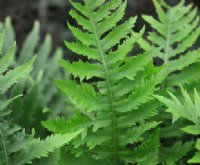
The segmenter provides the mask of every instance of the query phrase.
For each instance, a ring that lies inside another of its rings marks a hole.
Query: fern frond
[[[153,46],[153,48],[159,50],[156,54],[155,52],[153,56],[161,58],[169,68],[168,72],[171,73],[178,70],[181,71],[186,68],[199,61],[199,49],[192,51],[193,46],[199,37],[200,35],[199,22],[199,18],[197,15],[197,9],[192,6],[194,5],[185,5],[183,1],[176,5],[172,7],[168,6],[167,8],[163,7],[157,0],[153,0],[154,4],[159,19],[156,19],[151,16],[143,16],[144,20],[151,25],[155,32],[150,32],[147,37],[147,39],[140,39],[138,43],[142,49],[147,50],[151,50]],[[173,85],[178,85],[177,83]]]
[[[1,95],[3,93],[14,84],[21,78],[27,76],[32,69],[32,66],[35,60],[35,57],[33,57],[29,62],[16,68],[13,70],[8,71],[6,74],[7,75],[0,75],[0,91]]]
[[[121,156],[120,152],[123,151],[131,152],[131,148],[127,147],[128,143],[133,143],[135,148],[139,147],[144,141],[145,137],[151,129],[154,129],[160,122],[147,121],[156,114],[155,110],[158,104],[154,106],[149,102],[153,99],[152,94],[157,90],[156,86],[161,83],[166,75],[164,70],[157,68],[153,68],[152,61],[152,52],[141,53],[134,57],[127,56],[132,50],[136,42],[140,39],[144,32],[144,27],[139,33],[133,32],[133,28],[136,21],[136,17],[128,19],[127,21],[121,22],[121,20],[124,15],[127,1],[118,0],[106,1],[99,0],[95,1],[83,0],[82,3],[71,1],[72,6],[75,8],[70,11],[70,15],[75,19],[80,27],[75,27],[67,23],[69,27],[76,39],[74,42],[65,41],[66,47],[76,54],[86,57],[87,62],[80,60],[72,63],[62,60],[59,64],[67,70],[80,82],[70,81],[64,81],[60,80],[56,81],[57,86],[68,96],[73,104],[75,109],[80,115],[76,115],[68,120],[58,119],[43,122],[44,127],[55,133],[67,133],[84,128],[83,133],[71,141],[72,149],[71,153],[81,159],[84,154],[99,162],[107,162],[107,164],[123,164],[129,162]],[[153,148],[146,146],[148,152]],[[129,163],[135,163],[136,161],[132,159]],[[154,162],[157,162],[156,155]],[[138,118],[134,117],[138,113]],[[150,70],[146,71],[148,67]]]
[[[147,34],[146,39],[140,39],[138,43],[142,49],[147,50],[157,50],[154,56],[163,62],[167,69],[168,75],[161,86],[160,92],[164,96],[155,96],[162,103],[167,106],[166,112],[171,112],[173,125],[170,125],[170,120],[171,118],[169,114],[161,111],[159,114],[159,119],[163,120],[163,125],[161,127],[161,138],[180,138],[186,134],[199,135],[199,116],[195,99],[190,96],[190,92],[186,92],[182,87],[182,97],[176,87],[179,85],[190,84],[191,82],[196,83],[199,78],[198,70],[199,60],[199,49],[195,45],[196,41],[198,40],[200,35],[199,24],[199,18],[197,10],[192,4],[186,5],[186,1],[181,0],[179,4],[172,6],[167,5],[164,1],[152,0],[157,13],[157,18],[150,16],[143,16],[144,20],[151,26],[153,30]],[[175,164],[185,164],[185,158],[181,158],[184,156],[192,149],[192,142],[185,143],[177,142],[170,148],[161,146],[160,163],[164,163],[172,165]],[[165,159],[164,153],[172,153],[172,155]],[[170,100],[166,96],[166,89],[169,90]],[[175,96],[171,91],[176,91],[179,95]],[[165,139],[163,139],[163,145],[168,144]],[[162,153],[162,149],[166,150],[166,152]]]
[[[43,157],[47,157],[49,153],[53,152],[56,148],[60,148],[62,146],[66,144],[72,139],[81,133],[81,130],[70,134],[59,135],[61,134],[53,135],[48,137],[44,140],[34,138],[34,132],[30,135],[25,134],[24,130],[20,130],[22,129],[16,125],[14,125],[10,123],[4,121],[4,122],[0,121],[0,130],[1,136],[5,141],[5,142],[7,161],[5,164],[19,164],[17,165],[32,164],[33,160],[42,158]],[[2,156],[3,149],[2,151],[1,149],[0,155],[1,159],[1,163],[4,163],[4,159]],[[0,142],[0,148],[2,149],[2,145]]]
[[[8,96],[14,97],[25,93],[23,97],[18,98],[11,102],[10,107],[13,111],[11,112],[10,116],[16,123],[25,128],[27,132],[31,132],[33,125],[36,131],[36,136],[40,136],[44,137],[46,133],[45,127],[42,130],[40,123],[41,120],[45,120],[51,115],[55,115],[61,112],[63,108],[65,100],[64,99],[56,88],[52,86],[53,80],[54,78],[58,78],[63,74],[57,62],[61,59],[63,55],[63,51],[61,48],[57,48],[53,55],[52,52],[52,38],[50,34],[47,34],[44,39],[44,40],[39,36],[40,32],[40,25],[38,21],[36,21],[31,31],[27,36],[23,44],[24,53],[17,48],[12,55],[13,57],[16,53],[16,58],[13,59],[11,65],[9,66],[9,70],[13,71],[18,65],[26,62],[26,59],[31,60],[32,56],[36,53],[37,57],[34,63],[34,68],[31,72],[27,79],[23,79],[23,81],[19,81],[15,86],[8,91]],[[10,51],[9,47],[12,47],[15,39],[15,34],[11,19],[8,17],[5,21],[5,39],[3,49],[3,53],[5,54],[2,58],[6,57],[6,52]],[[24,77],[23,74],[17,74],[14,76]],[[3,74],[9,73],[7,69]],[[52,112],[51,109],[56,109]],[[70,106],[67,107],[70,109]],[[6,64],[2,65],[2,67]],[[68,76],[66,73],[66,77]]]

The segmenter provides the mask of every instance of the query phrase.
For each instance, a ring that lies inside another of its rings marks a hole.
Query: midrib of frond
[[[171,31],[171,25],[172,23],[171,18],[172,20],[171,11],[169,14],[168,20],[167,24],[168,22],[167,27],[167,33],[166,42],[165,51],[164,60],[164,64],[167,64],[169,59],[169,53],[170,45]],[[165,89],[166,81],[163,81],[161,87],[161,89]]]
[[[99,52],[101,56],[102,62],[105,72],[106,79],[108,91],[110,106],[112,113],[112,131],[113,129],[112,133],[113,151],[113,163],[114,165],[118,165],[118,156],[117,152],[118,152],[117,131],[116,110],[115,112],[114,105],[114,101],[112,92],[111,87],[110,75],[109,75],[107,66],[104,56],[105,58],[105,54],[103,50],[100,42],[100,38],[97,32],[97,31],[94,20],[93,19],[93,13],[88,5],[87,6],[87,7],[89,15],[93,30],[98,46]],[[87,1],[89,0],[85,0]]]
[[[172,16],[171,15],[171,11],[169,14],[169,18],[167,28],[167,34],[166,43],[165,52],[164,63],[167,64],[168,62],[169,56],[168,58],[169,54],[170,45],[171,31],[171,24],[172,24],[171,20]]]
[[[3,149],[6,163],[6,165],[8,165],[8,156],[5,142],[3,133],[0,129],[0,135],[2,139]]]

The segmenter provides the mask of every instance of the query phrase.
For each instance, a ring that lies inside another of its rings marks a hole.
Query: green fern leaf
[[[42,124],[42,125],[50,131],[54,132],[55,133],[60,133],[64,134],[68,132],[73,132],[78,130],[82,130],[85,129],[92,124],[92,121],[87,116],[83,116],[79,114],[78,114],[67,120],[63,118],[58,118],[51,120],[47,121],[43,121]]]
[[[144,69],[144,68],[152,59],[149,53],[143,53],[145,54],[141,54],[135,57],[132,57],[127,60],[129,61],[125,61],[125,64],[117,68],[112,70],[112,71],[113,72],[109,73],[113,75],[111,79],[114,81],[119,80],[125,78],[129,79],[134,80],[134,78],[138,72]]]
[[[157,15],[158,13],[159,21],[160,19],[162,23],[165,23],[167,21],[167,17],[165,12],[162,8],[158,1],[157,0],[153,0],[154,5],[156,9]]]
[[[85,79],[88,80],[94,77],[103,78],[104,78],[104,71],[102,66],[98,64],[84,63],[81,61],[76,62],[72,63],[68,62],[69,61],[62,60],[61,62],[60,60],[60,65],[65,68],[67,72],[72,73],[74,77],[79,77],[81,81]]]
[[[33,141],[29,141],[29,142],[24,144],[26,149],[25,148],[25,152],[30,153],[24,157],[21,157],[21,161],[19,156],[18,163],[19,164],[24,164],[26,163],[31,164],[32,160],[37,158],[46,157],[49,153],[54,151],[57,148],[59,148],[64,145],[68,143],[68,142],[79,134],[80,134],[80,131],[73,133],[70,134],[60,135],[59,134],[48,137],[44,140],[36,139],[31,140]]]
[[[172,75],[173,76],[170,76],[166,82],[166,84],[168,84],[170,86],[185,84],[190,84],[188,83],[194,82],[198,80],[199,80],[200,77],[199,72],[200,67],[199,63],[197,63],[195,64],[190,67],[185,68],[181,73]]]
[[[115,45],[118,44],[119,41],[125,36],[130,33],[132,28],[133,28],[137,18],[135,17],[136,18],[131,18],[123,24],[115,28],[101,41],[102,45],[105,45],[101,48],[105,51],[106,51],[111,48]]]
[[[0,59],[0,74],[2,74],[6,71],[13,61],[15,52],[16,44],[13,44],[13,45],[5,55],[1,58]]]
[[[165,76],[163,72],[160,72],[156,77],[152,77],[151,80],[144,82],[141,83],[131,95],[127,98],[121,101],[117,102],[117,111],[122,112],[127,112],[133,110],[131,109],[136,109],[142,104],[148,102],[148,101],[153,99],[152,95],[156,89],[155,86],[158,82],[162,82],[162,81]]]
[[[14,69],[15,70],[8,71],[6,75],[0,75],[0,91],[1,95],[3,93],[14,84],[21,78],[25,76],[27,76],[27,74],[29,74],[32,69],[32,66],[35,60],[35,57],[33,57],[29,62]]]
[[[96,93],[94,90],[94,88],[86,84],[81,84],[78,86],[72,81],[65,81],[67,82],[60,81],[56,81],[57,86],[65,93],[72,98],[75,104],[76,104],[77,108],[79,108],[83,107],[88,108],[89,111],[93,111],[97,109],[98,109],[98,105],[99,105]]]
[[[115,28],[116,23],[120,21],[123,17],[125,13],[124,12],[127,4],[125,3],[124,3],[118,7],[119,8],[115,10],[117,11],[111,15],[98,24],[97,25],[98,31],[100,36],[101,35],[102,35],[113,28],[114,26]],[[102,14],[100,10],[98,16],[95,17],[103,17],[102,16]],[[114,7],[116,7],[115,1],[112,1],[110,2],[114,4]],[[121,3],[119,0],[118,3],[120,2]],[[98,18],[94,18],[97,19],[98,19]],[[105,10],[107,10],[106,8]],[[101,19],[103,18],[100,18]]]
[[[84,32],[83,32],[79,29],[74,27],[68,23],[68,26],[71,31],[76,38],[82,43],[88,46],[95,46],[96,44],[94,36],[88,33]]]
[[[127,56],[132,50],[136,42],[140,39],[144,32],[144,27],[139,33],[135,33],[132,29],[136,21],[136,17],[128,19],[127,21],[121,22],[121,20],[124,15],[127,1],[115,0],[109,1],[99,0],[95,1],[83,0],[84,3],[70,2],[75,9],[70,10],[70,15],[75,19],[80,27],[74,27],[68,23],[69,28],[77,40],[71,42],[65,41],[66,47],[76,54],[86,57],[86,62],[80,60],[72,63],[62,60],[59,64],[67,70],[80,82],[72,81],[64,81],[60,80],[56,81],[58,88],[66,94],[74,106],[75,110],[79,115],[74,114],[74,116],[68,120],[58,119],[43,122],[43,125],[55,133],[67,133],[84,128],[84,130],[78,137],[74,138],[71,142],[72,149],[71,154],[75,157],[82,159],[84,154],[88,155],[97,162],[107,162],[107,164],[125,164],[128,162],[125,158],[121,156],[121,151],[131,152],[132,149],[126,146],[130,143],[134,143],[134,149],[143,144],[145,137],[151,129],[154,129],[160,122],[146,121],[156,114],[155,110],[157,105],[154,106],[149,102],[153,100],[152,94],[157,90],[156,86],[163,81],[166,76],[166,70],[158,68],[155,69],[152,64],[152,55],[149,51],[139,54],[134,57]],[[157,162],[157,144],[153,148],[146,146],[147,154],[151,150],[155,150],[153,163]],[[130,163],[140,162],[132,159]],[[139,115],[137,119],[135,117],[136,113]],[[146,72],[147,68],[151,69]]]
[[[79,53],[77,54],[82,55],[88,57],[88,59],[100,60],[99,54],[98,51],[92,48],[88,47],[87,46],[82,44],[82,43],[77,42],[71,43],[65,41],[65,45],[71,50],[75,53]]]
[[[197,62],[199,59],[198,55],[200,51],[200,50],[196,50],[189,52],[186,56],[182,56],[178,58],[180,59],[173,61],[171,61],[168,65],[168,71],[171,72],[175,70],[181,70],[186,67]]]
[[[111,13],[113,13],[110,11],[114,10],[119,7],[120,9],[121,1],[119,0],[114,0],[112,1],[111,1],[107,3],[97,10],[97,11],[94,15],[94,20],[95,22],[99,22],[106,18],[108,18]],[[125,2],[124,4],[126,4]],[[107,29],[106,31],[108,31]]]
[[[140,140],[141,135],[149,130],[150,130],[156,127],[159,123],[155,122],[149,122],[151,123],[146,123],[142,124],[138,127],[134,127],[126,132],[125,135],[121,135],[119,138],[120,142],[119,145],[122,146],[132,143],[137,142],[139,140]]]
[[[123,43],[119,45],[116,51],[110,51],[108,57],[107,55],[106,60],[110,63],[108,64],[113,64],[117,62],[122,61],[126,56],[132,49],[137,40],[142,36],[144,32],[144,27],[140,32],[139,34],[135,33],[130,36],[132,37],[128,37]]]
[[[158,16],[158,20],[150,16],[143,16],[144,20],[152,26],[155,31],[149,33],[146,39],[140,39],[138,42],[141,48],[147,51],[153,48],[159,51],[153,55],[162,59],[169,69],[168,72],[171,73],[178,70],[181,71],[186,68],[200,60],[199,59],[198,50],[190,51],[200,35],[199,24],[199,18],[197,15],[197,9],[190,5],[185,5],[183,1],[176,5],[172,7],[168,6],[166,8],[161,5],[157,0],[153,0],[154,4]],[[168,83],[164,85],[169,85]],[[178,85],[177,83],[173,85]]]
[[[91,32],[92,32],[92,26],[91,28],[89,20],[85,19],[85,17],[84,17],[76,12],[76,11],[72,9],[69,13],[72,17],[73,18],[75,19],[80,26],[82,26],[83,29],[88,31]],[[75,4],[76,5],[78,4],[73,2],[72,4],[74,5],[75,8]],[[79,10],[81,12],[82,11],[82,15],[83,13],[83,11],[82,10]],[[81,5],[82,6],[81,9],[83,8],[85,8]],[[89,14],[86,12],[87,13],[86,16]],[[85,15],[85,12],[84,13]]]

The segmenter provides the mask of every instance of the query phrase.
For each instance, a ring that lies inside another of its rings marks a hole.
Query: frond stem
[[[112,134],[113,146],[113,163],[114,165],[118,165],[118,147],[117,136],[118,138],[117,131],[117,125],[116,116],[116,112],[114,108],[114,101],[112,92],[111,87],[110,74],[109,76],[107,65],[104,57],[105,55],[104,51],[103,50],[100,42],[100,38],[98,34],[95,25],[95,21],[94,23],[92,12],[88,5],[87,6],[89,15],[93,29],[93,33],[94,32],[98,47],[101,57],[105,72],[106,79],[108,91],[109,96],[110,106],[112,113],[112,124],[113,130]],[[87,2],[89,1],[87,0],[86,0]]]
[[[167,64],[169,59],[169,51],[170,45],[171,31],[171,13],[169,13],[169,17],[168,24],[167,33],[166,44],[165,51],[164,60],[164,64]],[[161,86],[161,89],[165,89],[166,83],[164,80]]]
[[[165,39],[167,39],[166,43],[165,54],[164,62],[165,64],[168,63],[169,58],[168,60],[169,56],[168,58],[170,45],[171,30],[171,13],[169,13],[168,29],[167,32],[167,38]]]

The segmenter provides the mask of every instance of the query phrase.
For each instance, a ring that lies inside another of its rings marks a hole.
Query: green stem
[[[167,64],[168,62],[169,56],[168,58],[170,45],[171,30],[171,14],[169,13],[168,29],[167,34],[167,38],[165,39],[167,39],[166,43],[165,52],[164,63]]]
[[[118,161],[118,141],[117,129],[116,112],[114,106],[114,101],[112,92],[111,87],[111,83],[110,76],[108,72],[108,68],[104,56],[105,58],[105,54],[103,50],[100,42],[100,38],[97,32],[97,30],[95,26],[95,21],[94,23],[92,12],[88,5],[87,5],[89,13],[90,20],[93,28],[93,31],[95,35],[99,51],[100,55],[101,55],[102,63],[104,67],[106,79],[108,91],[110,106],[112,113],[112,128],[113,132],[112,132],[113,150],[113,163],[114,165],[118,165],[119,164]],[[86,0],[87,2],[89,1],[87,0]]]
[[[0,129],[0,135],[2,139],[2,141],[4,153],[6,164],[7,165],[8,165],[8,156],[5,143],[4,137],[2,131]]]
[[[164,64],[167,64],[169,59],[169,53],[170,45],[171,31],[171,13],[169,13],[168,27],[167,32],[166,42],[165,53],[164,60]],[[165,82],[164,80],[161,86],[162,91],[164,89],[165,89],[166,84],[166,80]]]

